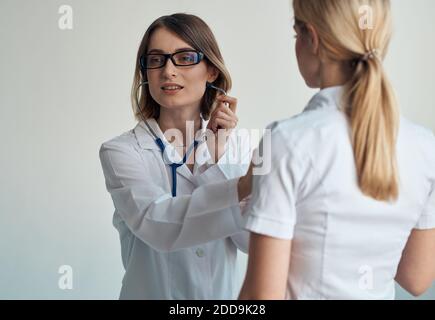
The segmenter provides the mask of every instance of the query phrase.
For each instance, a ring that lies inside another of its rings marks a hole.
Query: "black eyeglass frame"
[[[204,61],[205,56],[202,52],[195,50],[191,49],[193,50],[183,50],[170,54],[159,53],[155,53],[145,54],[141,56],[139,60],[140,66],[142,71],[146,70],[163,68],[167,63],[169,58],[172,62],[175,66],[182,67],[186,67],[195,65],[199,64],[203,59]],[[192,52],[197,54],[197,60],[195,63],[189,64],[177,64],[173,56],[181,53],[185,53],[186,52]],[[150,67],[152,68],[147,67],[146,58],[151,55],[163,56],[165,59],[162,65],[157,67]]]

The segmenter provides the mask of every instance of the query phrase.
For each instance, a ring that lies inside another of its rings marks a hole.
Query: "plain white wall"
[[[123,272],[117,231],[111,225],[113,206],[105,188],[97,151],[102,142],[135,126],[130,105],[129,96],[136,52],[142,36],[148,25],[160,15],[182,12],[197,14],[210,25],[217,38],[234,82],[231,94],[239,99],[240,127],[263,128],[273,120],[288,117],[300,112],[314,91],[307,89],[298,72],[293,49],[292,15],[288,0],[255,0],[235,1],[231,0],[127,1],[106,0],[92,1],[81,0],[36,2],[28,0],[0,0],[0,135],[2,139],[0,201],[0,298],[114,299],[118,297]],[[386,66],[399,97],[404,115],[435,130],[434,103],[432,97],[434,86],[432,76],[435,72],[435,45],[433,39],[435,32],[435,2],[431,0],[393,0],[396,31]],[[60,30],[58,25],[60,5],[70,5],[73,10],[73,30]],[[73,290],[61,290],[58,286],[60,265],[70,265],[73,269]],[[423,297],[435,299],[435,289]],[[398,291],[398,298],[410,298],[404,292]],[[245,260],[241,258],[240,270],[243,274]],[[265,57],[271,57],[268,63],[260,63]]]

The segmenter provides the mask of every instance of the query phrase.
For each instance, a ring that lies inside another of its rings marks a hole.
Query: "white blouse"
[[[397,155],[400,184],[400,194],[398,200],[393,203],[376,201],[361,192],[358,185],[348,122],[338,106],[343,87],[333,87],[322,90],[312,98],[303,113],[293,118],[272,124],[272,162],[270,174],[254,177],[253,194],[245,216],[246,228],[252,232],[282,239],[292,239],[291,259],[289,271],[287,297],[293,299],[393,299],[395,295],[394,280],[403,250],[412,229],[435,229],[435,138],[431,132],[401,117],[397,145]]]

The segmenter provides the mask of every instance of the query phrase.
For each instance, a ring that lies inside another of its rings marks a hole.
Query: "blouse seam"
[[[329,226],[329,210],[327,210],[327,204],[324,198],[323,202],[325,205],[325,210],[326,218],[325,231],[323,239],[323,249],[322,256],[320,284],[320,288],[324,287],[325,259],[326,253],[327,233]],[[315,182],[320,186],[322,190],[325,190],[325,187],[319,175],[312,159],[310,151],[307,151],[308,164],[315,176]],[[295,160],[299,162],[299,159],[294,152],[298,150],[298,145],[294,144],[291,146],[293,155]],[[322,298],[325,298],[324,294],[322,289],[320,289]],[[297,202],[297,199],[294,201]],[[296,212],[297,216],[297,209]],[[296,220],[295,225],[296,227]],[[295,205],[296,208],[296,202]]]

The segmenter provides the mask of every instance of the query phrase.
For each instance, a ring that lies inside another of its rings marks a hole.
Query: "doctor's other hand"
[[[217,105],[211,114],[207,129],[211,130],[215,135],[215,141],[208,141],[207,145],[211,154],[214,154],[214,159],[217,163],[224,153],[227,140],[230,135],[232,131],[237,125],[239,119],[236,115],[237,103],[237,99],[233,97],[222,95],[216,96]]]
[[[239,179],[238,184],[238,194],[239,202],[243,201],[245,199],[250,195],[252,191],[253,163],[251,162],[250,166],[245,176],[243,176]]]

